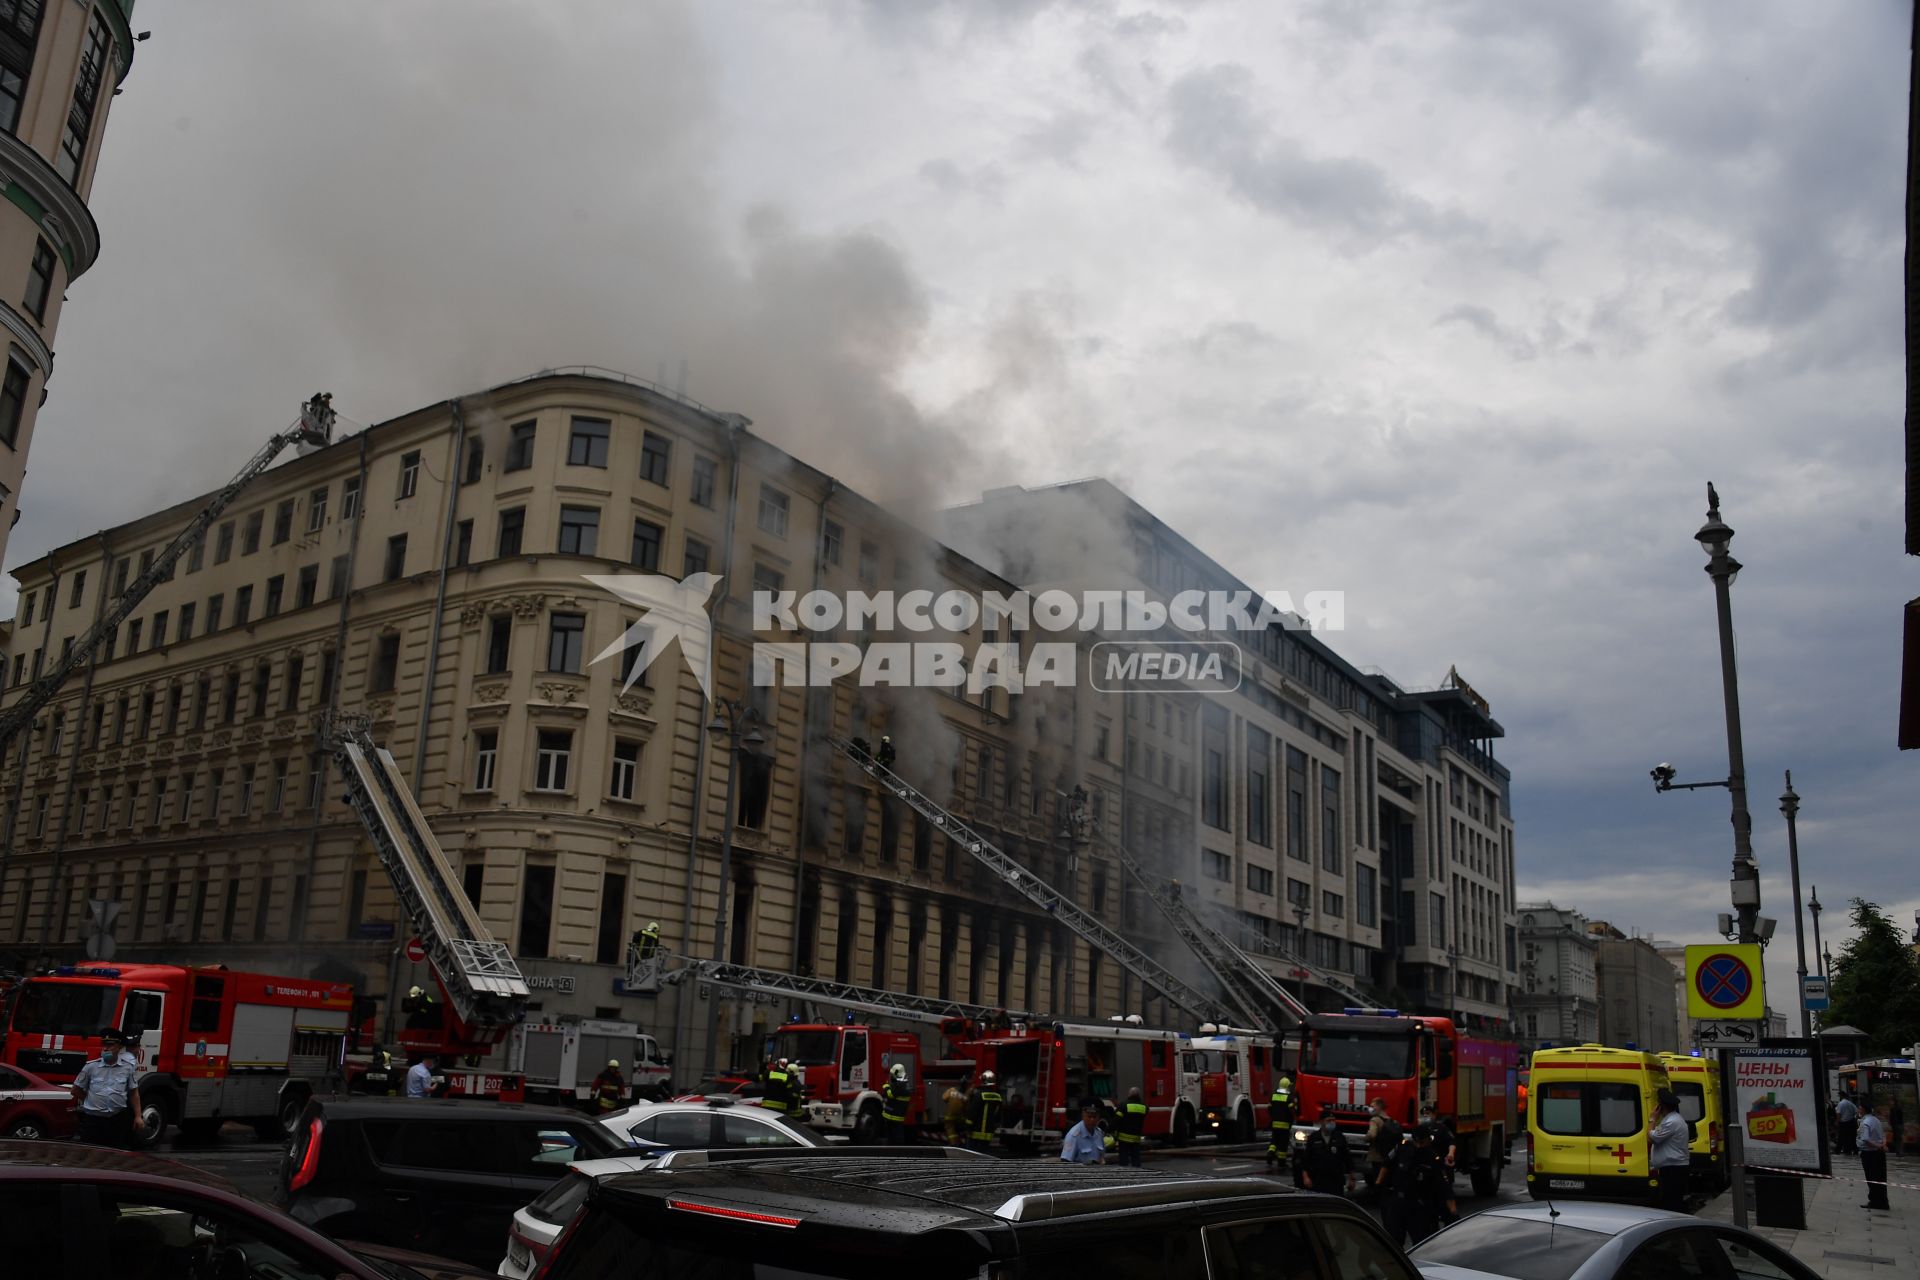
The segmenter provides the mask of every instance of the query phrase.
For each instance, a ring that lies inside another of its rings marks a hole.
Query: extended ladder
[[[501,1028],[514,1021],[528,1000],[529,988],[509,948],[494,939],[467,898],[389,752],[373,742],[364,725],[340,717],[331,725],[331,752],[346,785],[346,800],[363,824],[458,1018],[472,1028]]]
[[[878,1016],[936,1024],[956,1017],[984,1023],[1000,1018],[1031,1025],[1041,1021],[1030,1013],[906,994],[710,960],[698,960],[662,974],[658,982],[666,987],[694,979],[733,989],[825,1004]],[[629,968],[640,962],[634,950],[630,949]]]
[[[1222,937],[1223,944],[1234,954],[1275,985],[1280,985],[1255,959],[1253,953],[1290,965],[1306,973],[1314,982],[1326,987],[1351,1004],[1357,1006],[1370,1006],[1377,1002],[1321,967],[1308,963],[1297,954],[1288,952],[1272,941],[1255,935],[1243,934],[1248,945],[1244,947]]]
[[[999,877],[1006,884],[1098,950],[1106,954],[1144,984],[1160,991],[1174,1004],[1204,1019],[1223,1006],[1220,999],[1205,995],[1157,963],[1141,949],[1116,934],[964,822],[935,803],[847,739],[831,736],[824,739],[957,843],[959,847]]]

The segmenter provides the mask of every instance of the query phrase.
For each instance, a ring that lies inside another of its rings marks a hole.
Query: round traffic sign
[[[426,947],[422,939],[416,936],[410,938],[405,945],[404,954],[409,961],[416,963],[424,962],[427,957]]]
[[[1695,975],[1695,990],[1707,1004],[1717,1009],[1726,1010],[1737,1008],[1749,999],[1755,984],[1753,972],[1746,961],[1738,955],[1721,953],[1709,957],[1699,965]]]

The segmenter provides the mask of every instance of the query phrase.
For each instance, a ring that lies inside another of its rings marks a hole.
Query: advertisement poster
[[[1745,1127],[1745,1161],[1750,1166],[1821,1172],[1825,1170],[1821,1120],[1822,1092],[1816,1085],[1816,1073],[1822,1069],[1809,1047],[1761,1047],[1736,1049],[1734,1056],[1734,1122]]]

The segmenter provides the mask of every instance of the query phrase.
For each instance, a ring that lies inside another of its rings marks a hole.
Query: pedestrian
[[[871,760],[871,745],[864,737],[855,736],[850,739],[850,744],[859,758],[865,760]]]
[[[1376,1096],[1371,1102],[1369,1124],[1366,1137],[1368,1170],[1367,1183],[1377,1197],[1383,1184],[1382,1171],[1395,1149],[1402,1145],[1404,1135],[1400,1125],[1390,1117],[1385,1097]]]
[[[1418,1243],[1437,1230],[1447,1192],[1440,1156],[1435,1144],[1436,1127],[1427,1123],[1415,1126],[1410,1140],[1397,1144],[1376,1173],[1378,1193],[1382,1200],[1382,1223],[1393,1242],[1402,1248]]]
[[[92,1145],[130,1150],[135,1136],[145,1131],[138,1081],[138,1069],[124,1053],[124,1035],[117,1028],[103,1029],[101,1055],[84,1064],[69,1088],[79,1106],[78,1140]]]
[[[876,756],[877,763],[884,769],[891,770],[895,762],[896,754],[890,735],[882,735]]]
[[[1323,1109],[1319,1127],[1308,1137],[1303,1158],[1302,1185],[1307,1189],[1339,1194],[1353,1189],[1354,1184],[1349,1143],[1346,1135],[1339,1130],[1331,1106]]]
[[[1434,1149],[1442,1167],[1445,1189],[1445,1211],[1442,1222],[1449,1223],[1458,1218],[1458,1204],[1453,1182],[1457,1171],[1458,1146],[1457,1138],[1449,1124],[1439,1118],[1432,1103],[1422,1103],[1419,1123],[1433,1126],[1434,1133]]]
[[[908,1145],[907,1123],[911,1107],[912,1093],[908,1078],[908,1069],[904,1063],[894,1063],[883,1087],[883,1103],[882,1116],[886,1131],[886,1143],[893,1146]]]
[[[416,1052],[410,1055],[410,1063],[405,1079],[404,1096],[411,1098],[425,1098],[431,1096],[433,1081],[433,1069],[431,1057]]]
[[[1905,1118],[1899,1097],[1896,1094],[1890,1102],[1887,1119],[1888,1144],[1890,1153],[1896,1156],[1900,1155],[1904,1141]]]
[[[1843,1092],[1835,1108],[1836,1151],[1840,1154],[1857,1154],[1856,1135],[1859,1118],[1859,1109],[1850,1094]]]
[[[990,1152],[997,1129],[998,1117],[1004,1099],[998,1089],[996,1074],[990,1070],[982,1072],[976,1085],[969,1091],[965,1101],[964,1115],[968,1149],[979,1152]]]
[[[628,1087],[617,1059],[611,1059],[592,1081],[590,1092],[596,1110],[601,1116],[628,1106]]]
[[[1118,1164],[1128,1167],[1142,1168],[1142,1149],[1148,1110],[1138,1086],[1130,1090],[1118,1120]]]
[[[1689,1125],[1681,1114],[1678,1095],[1668,1087],[1656,1092],[1656,1107],[1648,1126],[1649,1150],[1648,1159],[1650,1174],[1656,1181],[1656,1202],[1658,1207],[1679,1213],[1688,1213],[1687,1189],[1690,1177]]]
[[[1081,1108],[1081,1120],[1066,1132],[1059,1158],[1064,1162],[1083,1164],[1099,1164],[1105,1162],[1104,1142],[1099,1123],[1099,1108],[1089,1101]]]
[[[1278,1162],[1288,1159],[1294,1110],[1291,1078],[1283,1073],[1274,1085],[1270,1100],[1269,1126],[1270,1140],[1266,1153],[1267,1172],[1273,1172]]]
[[[1862,1167],[1862,1175],[1868,1186],[1868,1201],[1860,1207],[1868,1209],[1890,1210],[1890,1205],[1887,1194],[1887,1129],[1869,1096],[1858,1117],[1857,1147]]]

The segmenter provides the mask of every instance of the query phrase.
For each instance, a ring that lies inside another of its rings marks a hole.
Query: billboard
[[[1748,1166],[1826,1173],[1826,1146],[1823,1140],[1824,1091],[1818,1078],[1822,1065],[1805,1042],[1733,1050],[1733,1122],[1745,1127],[1745,1160]]]

